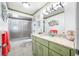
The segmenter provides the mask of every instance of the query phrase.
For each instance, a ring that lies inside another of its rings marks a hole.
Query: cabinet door
[[[38,49],[36,42],[36,37],[34,36],[32,36],[32,51],[34,52],[32,52],[34,56],[37,56],[38,54],[37,47]]]
[[[48,48],[37,42],[37,55],[40,56],[48,56]]]
[[[37,37],[36,36],[36,41],[47,47],[48,47],[48,41],[44,39]]]
[[[75,56],[75,50],[73,49],[71,49],[71,56]]]
[[[50,49],[64,56],[70,56],[70,49],[60,45],[52,42],[49,42],[49,49]]]
[[[36,44],[37,46],[37,54],[38,56],[42,56],[43,54],[43,47],[41,46],[42,45],[37,42]]]
[[[37,55],[40,56],[48,56],[48,48],[37,42]]]
[[[42,45],[43,51],[43,56],[48,56],[48,48]]]
[[[35,40],[33,40],[32,43],[32,47],[33,55],[36,56],[37,54],[37,45]]]
[[[61,55],[49,49],[49,53],[48,51],[49,55],[50,56],[61,56]]]

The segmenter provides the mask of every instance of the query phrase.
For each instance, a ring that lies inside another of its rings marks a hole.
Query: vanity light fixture
[[[64,6],[64,3],[62,2],[54,2],[56,3],[52,3],[49,7],[48,5],[43,11],[43,15],[45,15],[45,16],[53,12],[58,10],[58,8],[64,8],[63,4]]]
[[[46,11],[49,15],[50,12],[50,8],[49,11],[46,7]]]
[[[52,8],[56,11],[57,9],[58,3],[56,2],[52,4]]]
[[[30,3],[28,2],[22,2],[22,4],[25,8],[29,8],[30,7]]]
[[[58,4],[53,8],[56,10],[60,7],[62,7]]]
[[[64,3],[60,2],[59,4],[63,9],[64,7],[62,4]]]
[[[52,12],[55,11],[54,6],[53,8],[53,4],[52,4],[50,9]]]
[[[63,9],[63,6],[61,2],[57,2],[55,5],[53,4],[54,9],[57,10],[57,9],[62,7]]]
[[[47,12],[49,13],[53,12],[51,10],[51,7],[47,7]]]
[[[43,15],[48,15],[48,11],[47,13],[46,9],[45,9],[42,11]]]

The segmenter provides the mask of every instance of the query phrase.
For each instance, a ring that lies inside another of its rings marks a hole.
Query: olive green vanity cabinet
[[[54,43],[50,42],[49,43],[49,47],[52,51],[53,50],[61,55],[68,56],[66,55],[70,55],[70,51],[69,53],[70,49],[64,47]]]
[[[40,56],[48,56],[48,48],[38,43],[37,44],[37,55]]]
[[[32,43],[33,47],[32,45],[33,55],[36,56],[74,56],[75,55],[75,51],[73,49],[65,47],[59,44],[46,40],[45,39],[34,36],[32,36]]]
[[[43,52],[43,49],[39,43],[36,43],[37,47],[37,54],[38,56],[42,56]]]
[[[37,48],[35,40],[33,39],[32,41],[32,45],[33,55],[37,55]]]
[[[75,56],[75,50],[73,49],[71,49],[71,56]]]
[[[32,45],[33,55],[38,56],[48,56],[48,41],[46,41],[40,38],[34,37],[32,39]],[[44,45],[44,43],[45,43],[45,44]]]

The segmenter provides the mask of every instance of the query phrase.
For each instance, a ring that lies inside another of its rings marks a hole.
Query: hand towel
[[[8,32],[4,32],[6,33],[2,34],[2,56],[7,56],[9,52],[11,47],[10,44],[9,33]]]

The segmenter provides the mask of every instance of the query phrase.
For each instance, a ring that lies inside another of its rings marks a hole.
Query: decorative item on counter
[[[59,30],[50,30],[50,33],[52,36],[57,35],[58,31]]]
[[[67,31],[67,35],[66,36],[68,40],[73,41],[74,41],[75,37],[75,35],[74,31],[70,30],[71,31]]]
[[[55,20],[53,20],[47,23],[51,26],[58,25],[58,22]]]

